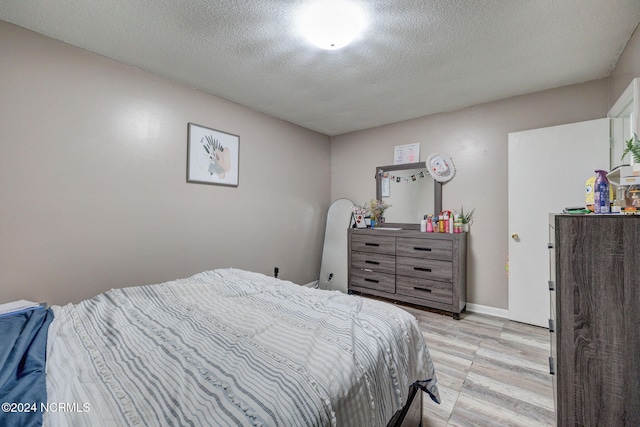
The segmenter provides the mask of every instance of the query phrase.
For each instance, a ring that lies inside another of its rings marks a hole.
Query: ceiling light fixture
[[[333,0],[329,1],[319,1],[308,6],[301,15],[300,20],[301,29],[311,43],[322,49],[331,50],[339,49],[347,45],[357,37],[363,30],[365,26],[365,14],[358,6],[351,2],[342,0]]]

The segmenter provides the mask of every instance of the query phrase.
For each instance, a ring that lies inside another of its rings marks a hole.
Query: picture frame
[[[363,213],[353,213],[352,216],[352,221],[355,225],[355,228],[367,228],[367,226],[365,216]]]
[[[387,176],[382,176],[381,187],[381,197],[386,198],[390,197],[390,178]]]
[[[239,154],[240,136],[203,126],[189,122],[188,126],[187,151],[187,183],[196,183],[237,187],[239,183]]]
[[[420,143],[416,143],[412,144],[408,144],[396,146],[394,148],[394,165],[398,165],[403,164],[419,162],[420,154]]]

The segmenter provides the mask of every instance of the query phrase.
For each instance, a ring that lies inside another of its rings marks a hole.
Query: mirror
[[[610,154],[610,169],[612,170],[616,167],[623,164],[630,164],[634,161],[628,153],[623,160],[621,157],[625,147],[625,141],[629,140],[633,135],[638,133],[638,114],[640,100],[639,95],[638,78],[635,78],[608,112],[608,117],[612,119],[611,123]]]
[[[437,214],[442,211],[442,183],[435,181],[428,172],[425,162],[398,165],[378,166],[376,170],[376,199],[383,201],[391,205],[384,213],[385,222],[382,227],[396,227],[408,229],[419,229],[420,220],[428,213]]]

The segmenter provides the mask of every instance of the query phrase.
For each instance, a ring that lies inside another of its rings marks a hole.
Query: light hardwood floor
[[[423,423],[424,427],[459,426],[488,427],[495,426],[555,426],[555,417],[552,384],[548,362],[550,345],[548,329],[537,327],[490,316],[464,312],[458,322],[451,317],[406,306],[401,306],[417,318],[424,335],[434,363],[442,402],[438,406],[425,393]]]

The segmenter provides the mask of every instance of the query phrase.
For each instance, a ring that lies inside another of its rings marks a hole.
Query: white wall
[[[114,287],[155,283],[185,277],[207,269],[233,266],[272,275],[274,265],[280,267],[280,277],[303,284],[318,278],[325,218],[330,201],[330,143],[328,137],[261,114],[236,104],[160,78],[140,70],[0,21],[0,254],[0,302],[24,298],[58,304],[81,300]],[[238,188],[186,183],[187,122],[193,122],[240,136],[240,167]]]

